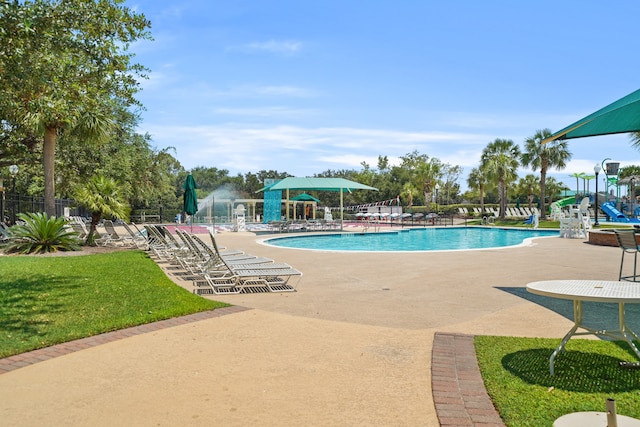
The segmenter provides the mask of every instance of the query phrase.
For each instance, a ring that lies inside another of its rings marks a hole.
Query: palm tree
[[[430,203],[433,190],[442,174],[442,164],[438,158],[432,158],[427,161],[422,162],[418,164],[415,170],[415,183],[422,186],[425,199],[425,204],[427,208],[427,212],[430,212]]]
[[[413,205],[413,201],[415,196],[419,194],[418,190],[415,187],[411,182],[406,182],[403,187],[401,195],[402,197],[407,199],[407,204],[410,209]]]
[[[576,179],[576,195],[575,193],[576,200],[577,200],[579,192],[579,180],[583,178],[585,174],[584,172],[575,172],[577,173],[570,174],[569,177],[575,177]]]
[[[587,196],[590,191],[589,188],[590,179],[591,180],[595,178],[595,175],[589,175],[585,173],[582,177],[583,181],[583,191]]]
[[[640,150],[640,132],[632,132],[630,135],[631,143],[633,147],[639,150]]]
[[[540,189],[538,180],[534,174],[529,174],[520,179],[518,183],[518,193],[526,195],[528,202],[528,206],[530,210],[531,208],[536,194]]]
[[[77,189],[75,196],[77,202],[91,211],[91,225],[86,240],[87,244],[92,244],[95,237],[96,228],[103,216],[120,219],[126,219],[129,214],[129,207],[120,192],[120,188],[118,184],[115,180],[99,175],[92,178],[87,185]]]
[[[483,168],[473,168],[470,172],[467,178],[467,182],[469,187],[479,193],[481,209],[481,215],[484,216],[484,193],[486,182],[486,175],[482,169]]]
[[[557,181],[554,177],[547,177],[546,181],[545,186],[548,191],[547,192],[549,196],[549,205],[553,203],[553,199],[555,195],[560,195],[563,191],[568,189],[568,187],[562,183]]]
[[[488,178],[496,182],[498,187],[499,201],[499,218],[504,220],[507,204],[507,185],[513,182],[517,176],[516,172],[519,165],[519,159],[521,155],[519,147],[511,140],[506,140],[498,138],[486,146],[481,155],[481,167],[485,172]]]
[[[568,149],[568,145],[566,141],[554,140],[543,145],[542,141],[553,134],[550,129],[537,130],[533,136],[526,139],[524,150],[520,159],[523,166],[531,166],[533,171],[540,169],[540,181],[541,219],[546,219],[546,209],[545,205],[546,193],[546,176],[549,168],[561,169],[566,167],[566,163],[571,159],[572,154]]]
[[[115,128],[115,124],[110,118],[95,112],[80,114],[76,119],[71,119],[64,125],[59,122],[49,123],[47,117],[43,114],[31,114],[27,115],[25,122],[37,135],[43,135],[43,147],[42,151],[43,167],[44,189],[44,209],[47,214],[51,216],[55,216],[55,188],[54,171],[56,146],[59,134],[65,129],[70,130],[76,135],[91,142],[103,143],[107,141],[112,132]]]

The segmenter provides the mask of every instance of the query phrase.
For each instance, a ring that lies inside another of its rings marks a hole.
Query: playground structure
[[[583,196],[589,197],[592,205],[597,205],[607,222],[632,223],[636,223],[640,224],[640,203],[635,196],[635,184],[640,182],[640,176],[631,176],[620,179],[619,174],[619,163],[615,162],[604,163],[609,159],[604,159],[602,169],[605,173],[604,181],[605,185],[604,192],[585,194]],[[568,197],[553,202],[550,206],[550,213],[551,217],[562,216],[562,210],[565,210],[571,206],[578,203],[579,195]],[[627,187],[626,195],[621,196],[621,188]]]

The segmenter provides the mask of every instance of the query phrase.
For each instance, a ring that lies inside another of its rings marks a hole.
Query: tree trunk
[[[426,214],[431,213],[431,192],[429,191],[425,191],[424,194],[425,200]]]
[[[95,246],[95,242],[96,238],[100,237],[97,231],[97,227],[101,219],[102,212],[98,211],[94,211],[91,216],[92,218],[89,231],[86,239],[85,243],[90,246]]]
[[[540,190],[541,188],[540,201],[540,219],[542,220],[546,220],[546,184],[546,169],[541,169]]]
[[[44,211],[49,216],[55,216],[55,175],[54,171],[55,149],[57,134],[57,127],[48,127],[45,131],[43,150],[44,191]]]
[[[504,220],[506,216],[506,209],[507,205],[506,194],[506,185],[504,181],[500,180],[498,184],[500,203],[499,204],[499,218],[500,220]]]

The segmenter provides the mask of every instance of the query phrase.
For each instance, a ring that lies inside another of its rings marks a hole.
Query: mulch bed
[[[127,247],[101,246],[82,246],[80,251],[60,251],[48,253],[36,254],[30,254],[29,256],[46,257],[57,256],[55,257],[64,256],[79,256],[95,254],[116,252],[117,251],[129,250],[133,248]],[[0,255],[8,256],[19,255],[21,254],[10,254],[0,253]]]

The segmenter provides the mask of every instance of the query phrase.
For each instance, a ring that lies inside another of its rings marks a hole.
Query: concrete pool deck
[[[530,281],[553,279],[617,279],[621,249],[587,244],[583,239],[537,238],[532,246],[494,250],[408,254],[312,252],[262,246],[253,233],[223,233],[216,235],[219,244],[291,264],[305,273],[295,293],[213,296],[209,298],[252,309],[129,337],[72,353],[0,375],[0,415],[3,425],[269,425],[321,425],[438,426],[431,385],[432,344],[435,332],[469,334],[560,337],[573,325],[565,307],[529,294],[523,288]],[[191,291],[191,282],[175,281]]]

